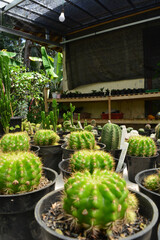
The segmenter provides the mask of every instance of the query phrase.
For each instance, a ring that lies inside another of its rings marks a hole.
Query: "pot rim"
[[[154,158],[159,156],[159,153],[156,153],[156,155],[148,157],[138,156],[130,155],[126,155],[126,157],[136,158],[136,159],[140,158],[144,159],[149,158]]]
[[[67,147],[67,142],[66,142],[62,144],[61,147],[63,149],[73,151],[77,151],[82,150],[84,149],[69,149],[65,148]],[[97,146],[98,144],[101,148],[105,149],[106,145],[103,143],[98,143],[100,142],[96,143]],[[98,150],[100,149],[95,149]],[[94,149],[93,148],[93,150],[94,150]]]
[[[36,220],[41,227],[41,228],[45,229],[48,233],[53,235],[53,231],[54,232],[54,236],[62,240],[79,240],[76,238],[68,237],[64,235],[61,235],[57,233],[53,230],[52,230],[48,227],[46,225],[42,220],[40,216],[39,215],[39,210],[43,201],[52,195],[58,192],[64,191],[62,190],[65,188],[60,188],[60,189],[53,191],[47,194],[38,201],[35,207],[34,213],[35,217]],[[158,213],[158,209],[154,202],[148,197],[144,194],[142,193],[129,188],[127,189],[130,190],[132,192],[142,196],[144,198],[149,202],[153,209],[153,216],[151,221],[147,227],[140,231],[136,233],[135,234],[125,238],[124,240],[127,240],[136,239],[139,237],[140,237],[145,234],[153,228],[156,223],[158,219],[159,214]],[[134,239],[133,237],[134,235]],[[121,239],[123,240],[123,238]]]

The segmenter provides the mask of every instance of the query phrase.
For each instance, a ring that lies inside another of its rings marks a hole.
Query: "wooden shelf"
[[[152,100],[150,99],[160,99],[160,92],[156,92],[158,93],[148,93],[140,94],[128,95],[112,96],[111,97],[111,101],[118,100],[131,100],[142,99],[146,100],[145,99],[147,100],[148,99]]]
[[[108,101],[109,97],[89,97],[87,98],[68,98],[64,99],[66,98],[63,99],[59,98],[61,99],[57,99],[56,98],[57,102],[61,103],[59,102],[65,102],[63,103],[68,102],[96,102],[101,101],[99,102],[104,101]],[[51,102],[54,100],[52,99],[47,99],[47,102]]]

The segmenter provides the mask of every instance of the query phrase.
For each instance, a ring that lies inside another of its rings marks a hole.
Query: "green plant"
[[[67,148],[70,149],[78,150],[83,149],[95,149],[96,147],[96,143],[94,135],[92,132],[90,132],[83,130],[85,131],[81,131],[71,132],[68,138],[67,139]]]
[[[143,135],[144,133],[145,135],[145,130],[143,128],[139,128],[138,131],[138,133]]]
[[[27,135],[33,135],[36,129],[36,124],[34,123],[32,123],[28,121],[27,120],[26,118],[23,122],[22,120],[21,126],[21,130],[22,132],[25,131],[29,134]]]
[[[87,230],[85,231],[93,231],[93,233],[97,233],[99,231],[104,229],[107,230],[111,227],[112,222],[115,229],[116,225],[116,221],[118,225],[118,220],[123,220],[124,218],[126,222],[134,222],[136,219],[136,215],[135,211],[138,207],[131,199],[132,197],[126,187],[126,181],[117,174],[106,170],[101,170],[97,169],[91,175],[88,171],[82,172],[77,172],[71,177],[67,181],[64,186],[64,195],[62,203],[63,208],[68,217],[73,219],[73,225],[77,226],[78,225]]]
[[[151,129],[151,125],[150,124],[146,124],[145,127],[146,130],[150,130]]]
[[[156,125],[155,130],[156,136],[155,134],[156,139],[160,139],[160,123]]]
[[[101,142],[105,144],[106,146],[106,151],[110,151],[112,150],[119,149],[120,145],[122,131],[120,127],[116,124],[114,124],[109,121],[109,122],[104,125],[102,129],[101,136]]]
[[[30,191],[35,189],[39,184],[42,172],[42,164],[40,159],[35,154],[28,152],[14,152],[10,153],[4,153],[0,155],[0,166],[1,170],[0,179],[0,190],[1,194],[3,193],[8,194],[12,194],[22,192]]]
[[[1,140],[1,148],[3,152],[7,152],[22,151],[28,151],[29,149],[30,144],[29,143],[30,138],[29,137],[27,133],[25,132],[18,132],[14,133],[9,133],[4,135]]]
[[[127,150],[128,155],[142,157],[148,157],[156,155],[156,151],[157,151],[155,142],[154,141],[154,140],[149,137],[141,136],[133,136],[128,139],[129,146],[128,147],[128,152]]]
[[[92,126],[94,125],[86,125],[88,126],[84,126],[84,130],[88,131],[92,131],[94,127]]]
[[[56,100],[54,100],[53,99],[52,104],[53,111],[50,112],[50,120],[53,127],[53,129],[56,133],[57,129],[58,119],[59,115],[59,111],[58,104]]]
[[[71,169],[73,172],[80,171],[88,170],[91,173],[93,173],[94,169],[98,169],[105,170],[103,169],[112,170],[114,169],[114,160],[112,156],[110,154],[103,151],[97,150],[90,150],[86,149],[84,150],[77,151],[71,156],[70,163]]]
[[[43,130],[39,130],[35,133],[34,138],[34,142],[35,144],[40,146],[51,145],[56,145],[60,138],[59,137],[53,130],[41,129]]]
[[[144,178],[144,182],[143,183],[146,188],[152,191],[158,191],[159,193],[160,189],[160,171],[158,174],[154,174],[148,175],[148,176]]]

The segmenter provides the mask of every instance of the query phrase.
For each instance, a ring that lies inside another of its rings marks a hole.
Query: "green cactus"
[[[133,127],[128,127],[127,129],[127,133],[130,133],[133,129]]]
[[[112,122],[109,122],[103,126],[101,134],[101,142],[105,144],[106,146],[106,151],[110,151],[112,150],[119,149],[120,145],[122,131],[120,127],[116,124],[110,123]]]
[[[106,229],[110,226],[110,224],[118,220],[126,218],[125,216],[132,212],[136,209],[127,202],[129,192],[126,187],[126,181],[117,174],[106,170],[98,170],[100,169],[94,171],[92,175],[87,171],[83,172],[77,172],[71,177],[67,181],[64,186],[64,195],[62,205],[64,210],[68,217],[73,218],[74,222],[86,229],[92,229],[95,227],[97,231],[99,230]]]
[[[67,148],[70,149],[76,150],[85,149],[95,149],[96,147],[96,143],[94,135],[92,132],[90,132],[83,130],[85,131],[81,131],[71,132],[67,140]]]
[[[88,125],[84,127],[84,130],[88,131],[92,131],[94,127],[92,125]]]
[[[15,133],[9,133],[4,135],[1,140],[1,150],[4,152],[21,151],[28,151],[29,149],[30,144],[29,143],[30,138],[29,137],[27,133],[25,132],[17,132]]]
[[[151,125],[150,124],[146,124],[145,127],[146,130],[150,130],[151,129]]]
[[[148,157],[156,155],[157,149],[156,150],[156,145],[154,141],[154,140],[149,137],[141,136],[133,136],[128,139],[129,146],[128,147],[128,152],[127,150],[128,155],[140,157]]]
[[[4,153],[0,155],[0,167],[1,171],[0,178],[0,193],[11,194],[22,192],[30,191],[34,189],[39,185],[40,180],[42,172],[42,164],[39,158],[34,154],[30,152],[14,152],[10,153]]]
[[[160,173],[159,175],[157,174],[150,174],[152,175],[148,175],[144,180],[144,183],[143,183],[146,188],[152,191],[159,191],[160,189]]]
[[[52,130],[42,129],[43,130],[39,130],[35,133],[34,138],[34,142],[35,144],[40,146],[51,145],[56,145],[60,139],[58,135]]]
[[[160,123],[156,125],[155,130],[156,136],[155,134],[156,139],[160,139]]]
[[[70,161],[71,169],[73,172],[80,171],[88,170],[91,173],[93,173],[94,169],[100,169],[105,170],[103,169],[112,170],[114,169],[114,160],[112,156],[110,154],[103,151],[97,150],[90,150],[86,149],[84,150],[76,151],[71,157]]]
[[[138,131],[139,134],[141,135],[145,135],[145,130],[143,128],[139,128]]]

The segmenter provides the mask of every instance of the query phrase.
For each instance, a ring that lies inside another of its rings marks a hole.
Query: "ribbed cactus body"
[[[102,129],[101,138],[101,142],[105,144],[106,146],[106,151],[110,151],[112,150],[119,149],[120,145],[121,137],[122,130],[121,129],[117,124],[114,124],[110,122],[106,124],[105,124]]]
[[[148,175],[144,180],[144,186],[148,189],[152,191],[156,191],[160,189],[160,176],[159,176],[156,174],[151,174],[153,175]]]
[[[92,174],[95,168],[104,170],[105,169],[109,170],[113,170],[114,166],[114,160],[112,156],[110,154],[103,151],[97,150],[81,150],[76,152],[71,156],[70,163],[72,171],[81,171],[88,170]]]
[[[154,140],[149,137],[141,136],[133,136],[128,139],[129,146],[128,147],[128,152],[127,150],[128,155],[135,156],[144,157],[148,157],[156,155],[156,145],[154,141]]]
[[[30,139],[27,133],[25,132],[18,132],[16,133],[9,133],[4,135],[1,140],[1,148],[3,152],[22,151],[28,151],[29,149],[29,141]]]
[[[45,129],[41,129],[43,130],[39,130],[35,133],[34,138],[34,142],[35,144],[40,146],[53,145],[57,144],[57,142],[58,142],[60,138],[59,137],[54,131]]]
[[[125,180],[121,178],[117,173],[105,170],[103,171],[99,170],[95,170],[92,175],[88,171],[75,173],[65,184],[64,189],[63,208],[67,214],[73,216],[79,224],[86,228],[95,227],[100,228],[98,229],[104,228],[110,223],[119,219],[124,218],[126,211],[128,207],[127,199],[128,195],[128,191],[126,188],[126,184]]]
[[[85,131],[81,131],[71,132],[69,138],[67,140],[67,148],[70,149],[76,150],[85,149],[95,149],[96,147],[96,143],[94,135],[92,132],[87,131],[83,130]]]
[[[160,123],[155,127],[155,131],[156,135],[155,134],[156,139],[160,139]]]
[[[0,155],[0,192],[3,193],[7,193],[11,194],[20,192],[24,191],[28,191],[32,190],[39,184],[41,176],[42,170],[42,164],[40,160],[37,156],[32,153],[28,152],[13,152],[11,153],[5,153]]]

